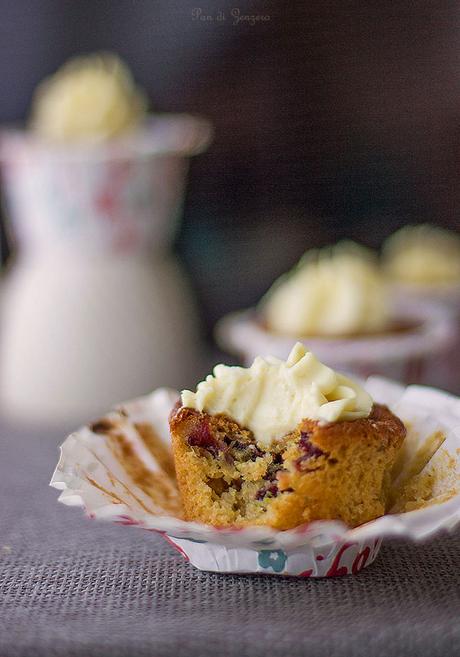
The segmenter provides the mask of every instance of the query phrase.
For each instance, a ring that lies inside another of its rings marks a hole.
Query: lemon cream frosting
[[[109,53],[100,53],[92,55],[75,57],[65,64],[52,76],[46,79],[38,86],[33,99],[31,122],[31,129],[41,136],[56,141],[65,141],[86,140],[99,141],[116,136],[136,127],[145,115],[146,109],[146,100],[144,94],[136,87],[130,72],[123,62],[116,55]]]
[[[267,446],[274,440],[281,438],[294,429],[305,418],[326,422],[357,419],[368,416],[374,403],[369,394],[355,382],[321,363],[316,357],[299,342],[293,348],[287,360],[283,361],[273,357],[257,357],[249,368],[245,368],[220,364],[215,367],[213,373],[207,376],[205,380],[199,383],[195,392],[184,390],[181,396],[183,406],[213,414],[225,414],[253,432],[256,440],[260,445]]]
[[[269,329],[281,333],[294,336],[341,336],[368,333],[384,330],[389,326],[388,307],[384,278],[372,253],[365,248],[349,242],[344,242],[332,247],[307,252],[295,268],[275,282],[261,303],[261,310]]]
[[[384,255],[385,269],[392,279],[407,283],[425,285],[439,285],[460,282],[460,236],[448,230],[426,224],[403,227],[389,238],[384,247]]]

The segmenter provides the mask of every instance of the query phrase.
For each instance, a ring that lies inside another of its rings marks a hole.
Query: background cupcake
[[[394,299],[373,253],[348,241],[331,248],[308,252],[293,270],[276,281],[256,309],[230,315],[218,325],[217,334],[222,346],[243,356],[245,363],[250,362],[258,352],[270,353],[285,359],[294,340],[299,340],[318,353],[319,357],[330,366],[362,376],[379,374],[404,381],[434,383],[443,377],[446,351],[454,339],[455,327],[448,311],[438,304],[428,303],[422,305],[411,302],[401,303]]]
[[[394,298],[401,304],[408,301],[422,308],[431,302],[443,304],[453,315],[456,320],[456,339],[454,347],[449,355],[449,364],[442,368],[442,376],[439,384],[458,394],[460,390],[460,356],[458,356],[460,347],[460,237],[457,233],[430,224],[406,225],[387,239],[383,246],[382,261],[385,273]]]
[[[460,236],[452,231],[427,224],[405,226],[386,240],[383,247],[383,265],[393,289],[393,293],[399,297],[407,298],[407,296],[421,300],[438,300],[448,304],[457,313],[460,309]]]

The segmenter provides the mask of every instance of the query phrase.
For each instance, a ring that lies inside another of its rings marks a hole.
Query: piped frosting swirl
[[[40,136],[53,141],[70,142],[79,140],[90,141],[102,141],[122,134],[136,127],[145,116],[146,108],[146,100],[144,94],[136,86],[128,68],[117,56],[111,53],[99,53],[91,55],[75,57],[62,66],[56,73],[42,82],[36,90],[32,104],[31,129]]]
[[[260,304],[260,310],[270,330],[295,337],[310,336],[340,336],[357,335],[382,331],[388,327],[389,321],[388,305],[384,280],[376,260],[370,251],[353,243],[345,242],[330,248],[308,251],[295,268],[276,281]]]
[[[195,392],[184,390],[180,396],[183,406],[213,414],[225,414],[253,432],[257,443],[266,447],[274,440],[280,439],[295,428],[305,418],[327,422],[333,422],[367,417],[372,409],[373,401],[369,394],[356,382],[324,365],[300,343],[296,343],[287,360],[283,361],[274,357],[257,357],[249,368],[236,367],[219,364],[205,380],[199,383]]]

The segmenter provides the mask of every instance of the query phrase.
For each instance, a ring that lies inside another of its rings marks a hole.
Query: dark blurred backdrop
[[[0,0],[0,122],[26,118],[34,86],[73,54],[103,49],[116,50],[132,68],[137,80],[148,92],[153,110],[194,112],[210,117],[217,130],[212,148],[193,162],[183,224],[176,246],[193,279],[208,328],[226,311],[254,303],[277,275],[293,264],[306,248],[349,236],[376,248],[387,235],[404,223],[428,221],[454,228],[460,228],[459,147],[460,92],[460,4],[453,2],[349,2],[338,0],[279,2],[136,0]],[[243,15],[265,16],[252,25],[231,16],[233,8]],[[219,11],[225,13],[225,21],[217,21]],[[199,20],[197,11],[213,20]]]

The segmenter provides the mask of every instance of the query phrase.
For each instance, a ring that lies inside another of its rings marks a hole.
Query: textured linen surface
[[[440,537],[421,545],[399,542],[385,543],[376,563],[355,576],[318,580],[286,579],[264,576],[234,576],[202,573],[194,569],[159,536],[135,528],[110,525],[86,519],[81,511],[57,504],[57,492],[47,485],[58,456],[56,435],[40,436],[3,427],[0,435],[0,657],[137,656],[185,657],[246,656],[382,657],[394,656],[445,657],[460,655],[460,533]]]

